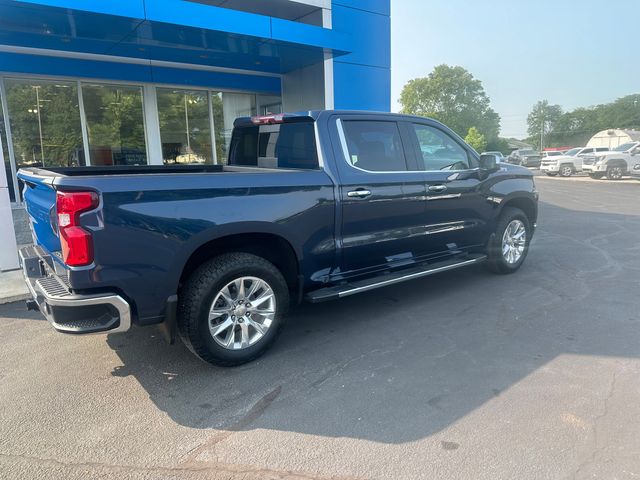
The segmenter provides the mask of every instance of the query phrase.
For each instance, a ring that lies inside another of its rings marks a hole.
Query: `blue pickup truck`
[[[526,257],[536,223],[538,197],[532,174],[524,167],[495,163],[495,156],[480,156],[446,126],[430,119],[393,114],[344,111],[317,111],[237,119],[231,136],[227,165],[203,165],[50,169],[26,168],[19,171],[35,244],[20,251],[25,277],[33,298],[27,306],[40,310],[58,332],[74,334],[125,332],[132,326],[160,325],[170,342],[178,335],[196,355],[213,364],[229,366],[247,362],[262,354],[274,341],[291,306],[304,301],[317,302],[336,299],[407,280],[484,262],[496,273],[511,273],[518,269]]]

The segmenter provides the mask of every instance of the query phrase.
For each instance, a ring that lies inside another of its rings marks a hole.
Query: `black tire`
[[[559,175],[562,177],[570,177],[574,172],[574,168],[570,165],[561,165],[559,169]]]
[[[227,367],[243,364],[253,360],[262,355],[273,343],[281,331],[290,302],[288,287],[283,275],[274,265],[262,258],[248,253],[227,253],[210,260],[199,267],[189,278],[181,290],[179,297],[178,322],[178,331],[185,345],[195,354],[205,361],[214,365]],[[266,282],[273,290],[276,302],[274,320],[263,336],[253,344],[244,348],[233,350],[223,347],[217,343],[209,329],[209,311],[216,296],[226,285],[238,278],[248,276],[257,278]]]
[[[607,179],[610,180],[620,180],[624,174],[625,173],[625,169],[621,166],[614,165],[607,168],[606,175]]]
[[[603,178],[603,174],[601,173],[589,173],[589,177],[593,179],[599,179]]]
[[[500,274],[508,274],[513,273],[518,270],[526,258],[528,251],[532,233],[530,221],[524,212],[518,208],[510,207],[505,207],[498,221],[495,232],[490,241],[487,249],[488,257],[488,267],[492,272]],[[514,263],[509,263],[505,258],[502,252],[502,242],[505,231],[508,225],[515,220],[519,220],[524,226],[526,235],[524,249],[519,259]]]
[[[553,177],[557,175],[557,173],[555,172],[545,172],[547,176]]]

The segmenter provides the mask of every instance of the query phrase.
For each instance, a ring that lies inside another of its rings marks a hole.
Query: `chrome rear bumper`
[[[57,332],[72,334],[115,333],[129,330],[131,325],[131,309],[128,303],[120,296],[116,294],[81,294],[73,293],[64,274],[57,274],[51,266],[52,261],[46,253],[38,246],[28,246],[20,249],[20,255],[25,281],[39,310],[50,323]]]

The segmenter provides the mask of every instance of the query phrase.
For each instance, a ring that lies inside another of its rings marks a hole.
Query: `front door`
[[[438,124],[411,122],[407,130],[411,133],[418,162],[424,171],[426,190],[426,207],[424,219],[425,234],[427,247],[432,253],[440,255],[454,253],[486,243],[491,219],[495,213],[495,205],[488,201],[484,191],[486,178],[479,169],[478,161],[474,152],[449,131]]]
[[[425,192],[424,175],[417,167],[412,149],[406,150],[401,133],[402,126],[392,116],[371,116],[346,115],[334,120],[333,127],[342,155],[336,156],[340,178],[340,196],[342,208],[341,237],[342,245],[341,276],[348,277],[353,275],[371,273],[410,264],[425,253],[423,220],[424,216]]]

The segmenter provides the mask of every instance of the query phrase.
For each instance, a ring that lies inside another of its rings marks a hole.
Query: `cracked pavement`
[[[54,333],[44,321],[18,303],[0,306],[0,478],[137,479],[411,479],[434,478],[471,479],[632,479],[640,477],[640,320],[637,315],[640,265],[640,183],[590,182],[538,177],[541,200],[540,222],[528,260],[519,273],[507,277],[488,274],[481,265],[415,281],[321,305],[305,305],[292,316],[278,344],[261,360],[235,369],[216,369],[197,360],[180,344],[168,347],[154,328],[136,329],[126,335],[70,337]]]

